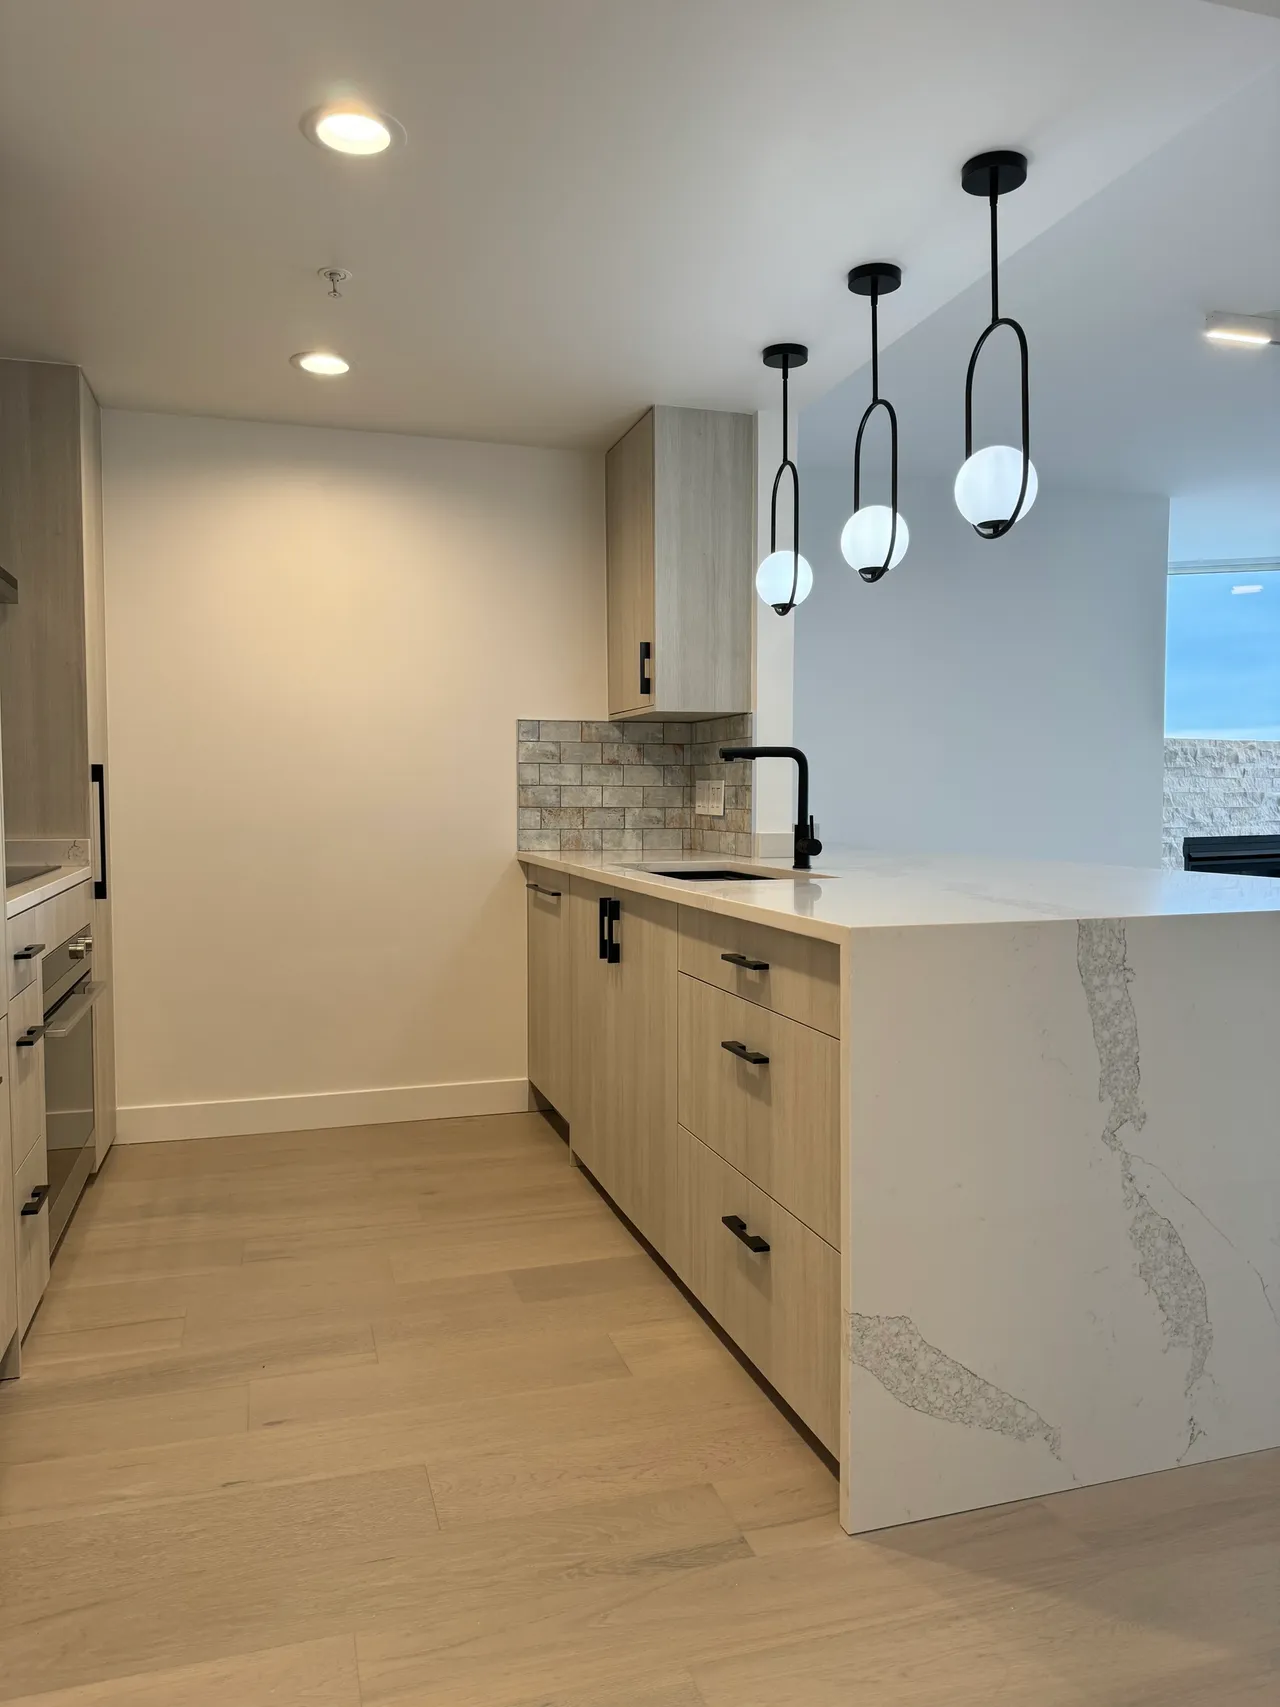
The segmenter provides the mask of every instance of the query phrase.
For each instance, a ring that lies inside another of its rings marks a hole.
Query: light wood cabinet
[[[10,1117],[7,1020],[0,1016],[0,1373],[4,1373],[7,1356],[18,1333],[17,1258],[17,1232],[14,1210],[14,1177]]]
[[[669,1248],[675,1200],[674,1155],[676,1112],[676,909],[674,904],[574,878],[570,885],[570,947],[573,977],[573,1053],[571,1143],[574,1153],[643,1235],[664,1255]]]
[[[95,1166],[100,1165],[115,1135],[116,1107],[112,981],[106,669],[98,406],[80,370],[65,364],[0,359],[0,561],[18,580],[18,604],[0,608],[0,745],[3,751],[5,836],[12,842],[41,844],[41,857],[64,857],[51,849],[78,843],[88,847],[94,876],[93,925],[95,979],[108,985],[94,1012]],[[19,921],[9,929],[10,947],[23,931]]]
[[[752,705],[752,600],[754,596],[755,474],[755,426],[750,415],[655,406],[609,451],[606,463],[609,700],[611,716],[708,716],[747,713]]]
[[[830,1036],[681,973],[679,980],[679,1122],[834,1247],[840,1245],[839,1092],[839,1042]]]
[[[548,870],[533,866],[526,867],[528,980],[528,1076],[532,1085],[566,1121],[571,1121],[572,1028],[569,923],[569,881]]]
[[[839,1456],[840,1328],[839,1253],[689,1132],[678,1129],[676,1184],[679,1221],[673,1265],[703,1304],[829,1451]]]
[[[16,1275],[19,1334],[25,1335],[46,1288],[50,1270],[50,1241],[47,1158],[42,1137],[16,1169],[14,1176],[14,1220],[17,1248]]]
[[[725,916],[690,907],[682,907],[680,914],[680,971],[836,1037],[840,1036],[840,954],[836,944],[754,922]]]

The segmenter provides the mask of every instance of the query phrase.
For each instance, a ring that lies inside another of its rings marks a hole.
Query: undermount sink
[[[649,874],[689,882],[757,881],[778,879],[791,874],[777,872],[749,871],[727,868],[684,868],[676,870],[655,868],[647,868]]]
[[[53,864],[26,863],[22,864],[5,865],[5,880],[6,888],[11,888],[59,870],[59,865]]]

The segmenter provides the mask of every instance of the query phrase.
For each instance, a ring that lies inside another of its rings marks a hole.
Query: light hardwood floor
[[[835,1526],[835,1482],[596,1195],[538,1116],[513,1117],[117,1150],[83,1201],[28,1342],[23,1382],[0,1390],[0,1699],[66,1707],[696,1707],[1181,1707],[1280,1700],[1280,1454],[1256,1456],[850,1541]]]

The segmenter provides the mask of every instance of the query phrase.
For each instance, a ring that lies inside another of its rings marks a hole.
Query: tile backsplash
[[[517,733],[517,845],[519,852],[626,852],[642,854],[682,851],[748,856],[752,854],[751,811],[752,766],[748,763],[724,763],[717,754],[720,743],[751,740],[752,720],[750,714],[689,722],[619,722],[520,720]],[[726,784],[724,816],[705,816],[694,811],[695,782],[720,779]]]

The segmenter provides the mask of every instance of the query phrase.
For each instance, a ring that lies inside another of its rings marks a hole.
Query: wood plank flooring
[[[1280,1701],[1280,1454],[1261,1455],[850,1540],[837,1529],[835,1481],[589,1186],[540,1116],[505,1117],[116,1150],[83,1201],[25,1349],[24,1379],[0,1390],[0,1701],[59,1707],[838,1707],[1231,1707]]]

